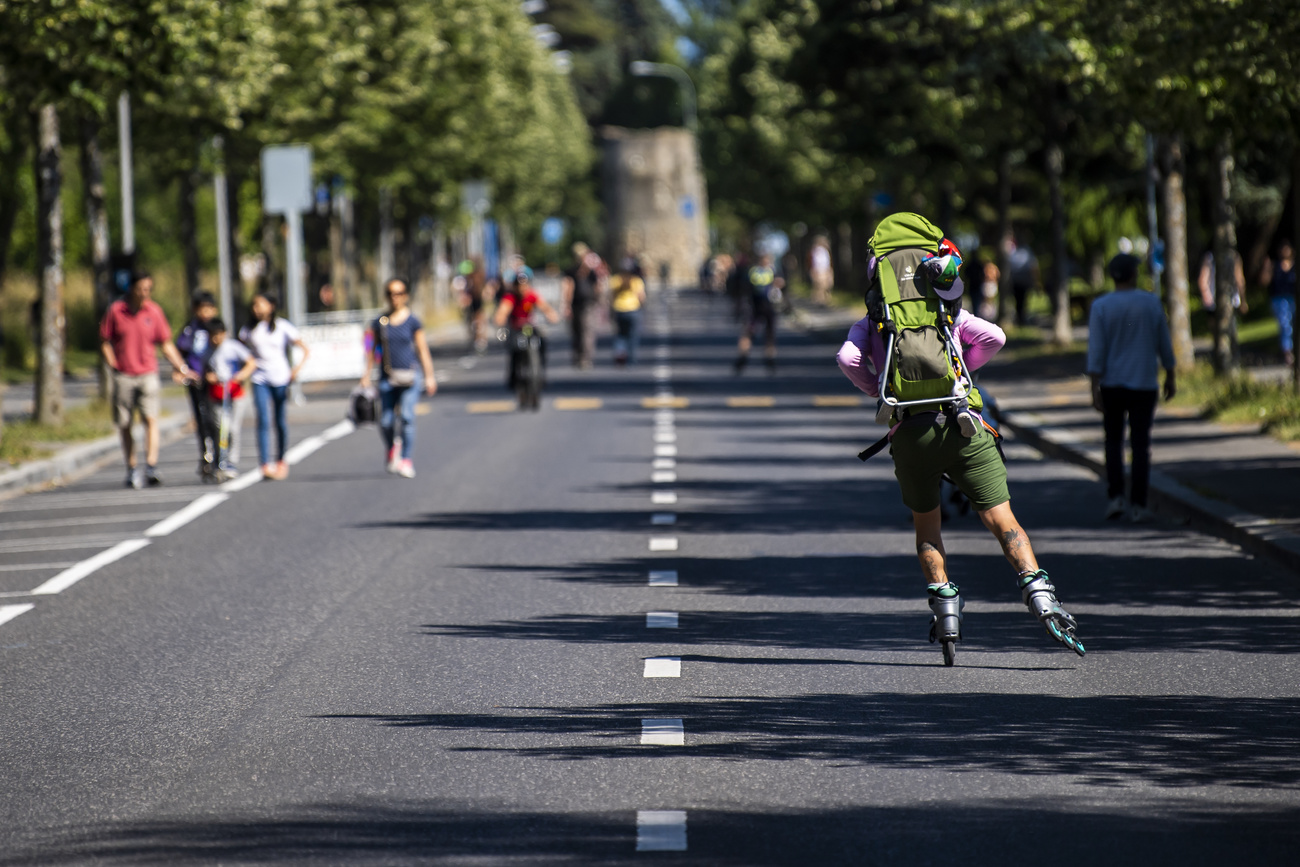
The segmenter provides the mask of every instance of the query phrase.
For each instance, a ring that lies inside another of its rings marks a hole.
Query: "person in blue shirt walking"
[[[416,434],[415,410],[421,391],[430,396],[436,393],[437,385],[430,352],[422,324],[409,307],[410,293],[404,280],[393,278],[384,286],[389,309],[372,323],[373,348],[366,356],[362,384],[368,386],[375,365],[380,369],[378,388],[381,405],[379,425],[386,452],[388,472],[414,479],[415,473],[411,456]]]
[[[1107,519],[1118,518],[1126,513],[1135,524],[1151,520],[1148,502],[1151,433],[1158,394],[1158,366],[1165,367],[1164,396],[1167,401],[1176,394],[1175,365],[1168,325],[1159,297],[1135,287],[1140,259],[1128,254],[1119,254],[1108,263],[1108,271],[1116,285],[1115,292],[1096,300],[1090,310],[1087,369],[1091,381],[1093,406],[1103,414],[1108,492]],[[1124,500],[1124,425],[1127,416],[1132,456],[1130,501]]]

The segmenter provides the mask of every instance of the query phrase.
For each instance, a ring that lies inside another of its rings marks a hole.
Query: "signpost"
[[[263,209],[266,214],[284,214],[288,225],[286,279],[287,309],[289,320],[300,325],[307,310],[303,268],[302,214],[314,207],[314,190],[311,178],[311,151],[308,145],[267,146],[261,153]]]

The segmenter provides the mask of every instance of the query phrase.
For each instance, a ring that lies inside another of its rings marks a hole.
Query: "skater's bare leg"
[[[938,507],[931,511],[923,513],[913,511],[913,518],[916,536],[916,548],[923,574],[928,584],[943,584],[948,582],[946,570],[946,557],[941,535],[941,512]]]
[[[999,542],[1008,561],[1018,573],[1035,572],[1039,567],[1028,537],[1016,519],[1008,501],[978,513],[981,519]]]

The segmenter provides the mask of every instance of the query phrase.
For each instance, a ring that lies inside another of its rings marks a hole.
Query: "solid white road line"
[[[648,573],[648,582],[649,586],[678,586],[678,572],[675,570],[655,570]]]
[[[637,811],[637,832],[636,851],[687,851],[686,811],[671,810],[649,811]]]
[[[657,505],[666,505],[675,504],[678,498],[676,493],[671,491],[654,491],[651,496],[652,504]]]
[[[0,606],[0,625],[9,621],[34,608],[34,604],[28,603],[23,604],[5,605]]]
[[[671,612],[655,611],[646,613],[646,628],[679,628],[679,616],[678,612]]]
[[[652,474],[652,483],[675,483],[677,479],[676,473],[672,471],[654,471]]]
[[[674,551],[678,550],[678,539],[674,537],[652,537],[649,541],[649,551]]]
[[[233,479],[224,483],[220,486],[220,490],[227,493],[234,493],[245,489],[261,481],[262,479],[260,468],[243,472]]]
[[[652,525],[672,525],[676,523],[677,517],[675,513],[653,513],[651,519]]]
[[[346,419],[321,432],[320,437],[326,442],[331,442],[349,434],[356,430],[355,424],[351,421]]]
[[[290,465],[295,465],[325,445],[326,441],[321,435],[306,438],[285,452],[284,461]]]
[[[682,719],[642,719],[642,726],[641,745],[652,745],[679,746],[684,745],[684,727]]]
[[[60,593],[99,569],[131,554],[149,545],[150,540],[142,538],[137,538],[124,541],[59,573],[31,591],[33,595],[51,595]]]
[[[145,537],[154,538],[168,535],[214,508],[229,498],[229,494],[220,492],[210,492],[199,497],[190,504],[144,531]]]
[[[650,657],[644,659],[644,678],[679,678],[681,671],[681,661],[679,657]]]

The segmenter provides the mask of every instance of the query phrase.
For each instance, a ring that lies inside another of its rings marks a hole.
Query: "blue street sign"
[[[563,219],[556,217],[549,217],[543,223],[541,229],[542,240],[549,246],[556,246],[562,241],[566,229],[566,225]]]
[[[694,217],[696,212],[696,204],[694,198],[690,195],[681,197],[680,206],[681,216],[688,219]]]

